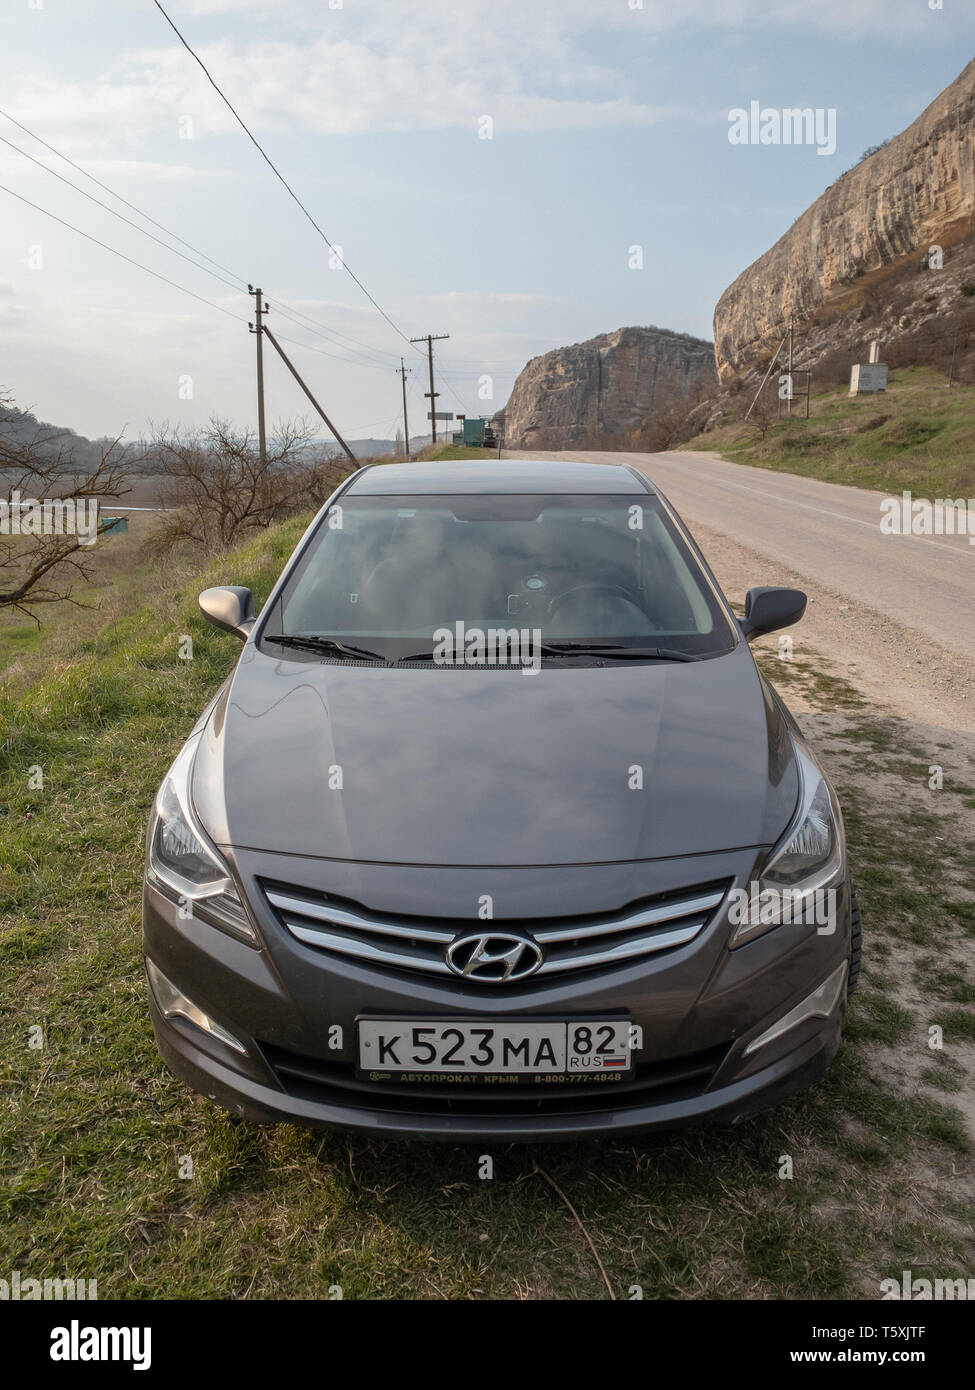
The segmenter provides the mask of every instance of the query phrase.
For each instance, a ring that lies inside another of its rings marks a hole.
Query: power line
[[[84,197],[165,249],[217,279],[234,290],[240,287],[216,271],[209,269],[137,224],[51,168],[5,137],[0,136],[0,141]]]
[[[131,265],[142,270],[172,287],[240,322],[248,322],[228,309],[181,285],[79,228],[52,213],[23,196],[0,184],[0,190],[7,193],[30,207],[80,235]]]
[[[27,127],[0,108],[1,115],[97,186],[163,232],[239,283],[235,286],[218,274],[188,257],[123,216],[115,209],[90,194],[12,142],[0,136],[0,140],[11,148],[115,217],[193,265],[243,293],[246,280],[189,242],[145,212]],[[338,339],[344,339],[365,353],[383,352],[386,357],[393,356],[381,349],[377,349],[337,330],[329,330],[325,326],[291,305],[268,297],[268,302],[287,318],[304,328],[293,315],[305,320],[314,327],[304,331],[320,330],[315,334],[342,346]],[[333,354],[326,354],[354,365],[366,365],[355,361],[353,357],[343,357]],[[375,355],[369,365],[385,365]]]
[[[209,83],[231,113],[237,123],[292,199],[328,247],[338,262],[380,314],[403,341],[412,344],[412,340],[403,332],[347,264],[342,256],[259,142],[215,80],[207,67],[170,17],[159,0],[152,0],[184,48],[202,70]],[[465,405],[451,384],[447,381],[448,388],[460,404]]]
[[[345,345],[337,339],[345,337],[336,330],[330,332],[321,327],[323,331],[316,331],[316,322],[292,306],[269,296],[264,296],[272,308],[299,327],[339,346]],[[354,365],[374,366],[382,370],[388,370],[390,365],[376,355],[360,362],[351,357],[345,357],[337,359],[349,362]],[[385,351],[362,344],[360,354]],[[349,342],[355,344],[357,340],[348,338]]]
[[[0,114],[73,168],[133,211],[213,265],[245,284],[243,277],[235,276],[233,272],[154,219],[106,184],[13,117],[0,107]]]
[[[149,274],[171,287],[222,313],[240,323],[248,323],[247,319],[193,291],[155,270],[44,208],[0,183],[0,191],[5,192],[31,208],[88,240],[131,265]],[[312,352],[352,365],[385,371],[387,367],[366,363],[358,363],[308,344],[279,335],[283,341]]]
[[[326,234],[266,152],[216,82],[205,65],[169,16],[159,0],[153,1],[183,46],[203,71],[208,81],[269,167],[339,262],[377,310],[401,338],[408,342],[408,338],[382,307],[348,265]]]
[[[262,326],[260,309],[258,307],[257,320],[258,341],[263,336],[267,337],[298,384],[327,427],[331,432],[351,462],[356,463],[357,461],[348,444],[338,431],[281,347],[273,332],[266,325]],[[255,293],[259,307],[262,297],[262,291],[258,288]],[[263,397],[261,397],[262,407],[263,412]]]
[[[268,303],[280,311],[282,305],[309,325],[320,330],[322,335],[334,341],[339,345],[343,345],[342,339],[365,352],[374,354],[378,357],[394,358],[395,354],[386,349],[379,348],[355,338],[336,329],[327,327],[318,320],[291,305],[267,296]]]
[[[448,390],[466,414],[467,409],[467,405],[455,389],[449,378],[444,374],[442,370],[437,370],[436,374],[438,379],[447,386]]]
[[[220,274],[199,263],[130,220],[9,140],[0,137],[7,146],[149,239],[239,293],[243,293],[244,279],[157,221],[0,108],[0,114],[138,215],[224,273]],[[273,163],[214,80],[206,67],[183,37],[158,0],[153,1],[182,44],[202,69],[208,80],[289,194],[318,232],[335,257],[381,315],[405,342],[410,341],[352,271],[318,224]],[[171,287],[241,322],[245,319],[156,271],[2,185],[1,189],[34,209]],[[308,316],[281,301],[269,301],[306,332],[322,331],[316,334],[341,346],[333,334]],[[372,360],[358,361],[351,357],[327,352],[296,340],[284,340],[354,366],[372,366],[374,370],[388,370],[387,366],[374,355]],[[349,335],[338,334],[367,353],[385,352],[360,343]],[[449,379],[440,374],[449,391],[463,407],[463,402]],[[299,322],[296,315],[317,327],[309,328]],[[233,285],[226,275],[239,282]]]
[[[240,322],[247,323],[246,319],[192,291],[104,242],[45,209],[31,200],[0,184],[0,191],[5,192],[19,201],[111,253],[132,266],[142,270],[172,287]],[[348,446],[332,424],[270,331],[260,325],[260,312],[258,318],[258,334],[266,333],[276,348],[288,368],[351,460],[356,461]],[[264,440],[262,374],[259,354],[258,370],[261,426],[261,453],[263,458],[265,451]],[[298,343],[298,347],[310,347],[310,345]],[[262,297],[258,289],[258,305]],[[335,354],[321,353],[327,357]],[[311,351],[321,351],[312,347]],[[389,370],[384,367],[377,370]]]
[[[387,364],[374,363],[366,361],[358,362],[350,358],[326,351],[310,343],[304,343],[281,334],[277,334],[278,338],[282,341],[340,362],[362,368],[385,372],[389,370]],[[273,300],[265,296],[267,302],[271,307],[275,307]],[[299,328],[304,326],[298,323]]]
[[[361,438],[359,431],[377,429],[391,429],[398,425],[400,420],[399,414],[392,417],[379,421],[374,421],[367,424],[354,427],[347,432],[351,437]]]

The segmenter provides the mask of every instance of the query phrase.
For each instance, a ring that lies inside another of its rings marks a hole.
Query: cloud
[[[333,136],[383,132],[471,129],[484,114],[493,117],[496,133],[645,126],[694,113],[659,107],[633,84],[629,42],[646,47],[671,34],[778,28],[825,31],[835,37],[881,32],[887,42],[931,29],[938,19],[920,0],[819,0],[811,11],[784,0],[636,0],[599,5],[587,0],[423,0],[345,0],[340,8],[258,0],[194,0],[189,14],[175,12],[175,19],[243,116],[256,130],[305,130]],[[188,116],[196,134],[232,131],[235,120],[160,17],[159,45],[129,54],[93,79],[26,76],[6,102],[18,117],[44,134],[57,133],[75,149],[135,144],[154,134],[176,136]],[[263,34],[265,16],[274,20],[273,32]],[[242,24],[218,23],[239,14]],[[214,42],[215,25],[225,36]]]
[[[180,181],[198,177],[200,172],[189,165],[167,164],[136,160],[108,159],[90,159],[78,161],[87,172],[100,178],[123,178],[127,177],[153,181]],[[208,177],[213,176],[213,171],[209,170]]]
[[[461,9],[456,0],[321,0],[313,9],[315,25],[347,23],[387,30],[391,24],[422,34],[431,29],[452,30],[462,35],[465,43],[479,46],[495,32],[522,38],[527,31],[587,32],[601,27],[662,32],[695,26],[819,28],[831,33],[917,29],[936,21],[924,0],[818,0],[817,6],[804,10],[791,0],[623,0],[601,5],[594,0],[465,0]],[[298,24],[308,14],[304,1],[292,0],[187,0],[189,14],[204,18],[234,14],[272,17],[278,22]],[[167,4],[177,24],[184,28],[183,17]]]
[[[281,0],[190,0],[190,12],[195,15],[208,16],[241,13],[259,13],[270,14],[283,8]],[[167,8],[172,15],[174,7],[167,4]],[[173,17],[181,28],[179,19],[174,13]]]

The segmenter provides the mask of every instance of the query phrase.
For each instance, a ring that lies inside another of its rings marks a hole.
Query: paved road
[[[827,588],[970,661],[975,657],[975,548],[965,536],[884,535],[880,529],[882,494],[728,462],[709,452],[653,453],[564,452],[525,453],[522,457],[571,457],[593,462],[627,463],[645,472],[660,488],[693,530],[697,525],[726,536],[813,583]]]

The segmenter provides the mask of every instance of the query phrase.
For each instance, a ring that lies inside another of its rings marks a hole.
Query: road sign
[[[431,420],[435,419],[439,421],[449,421],[454,419],[454,412],[427,412],[427,418]]]

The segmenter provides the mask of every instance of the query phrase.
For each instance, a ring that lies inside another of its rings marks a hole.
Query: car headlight
[[[835,886],[844,864],[844,839],[841,813],[821,770],[798,743],[795,748],[800,779],[800,802],[792,823],[766,863],[758,882],[751,886],[749,909],[737,927],[730,943],[734,948],[785,922],[803,922],[818,913],[817,895]]]
[[[259,944],[227,865],[207,838],[192,810],[189,793],[189,775],[199,737],[185,743],[158,791],[150,825],[147,876],[150,883],[179,906],[185,916],[199,918],[254,946]]]

